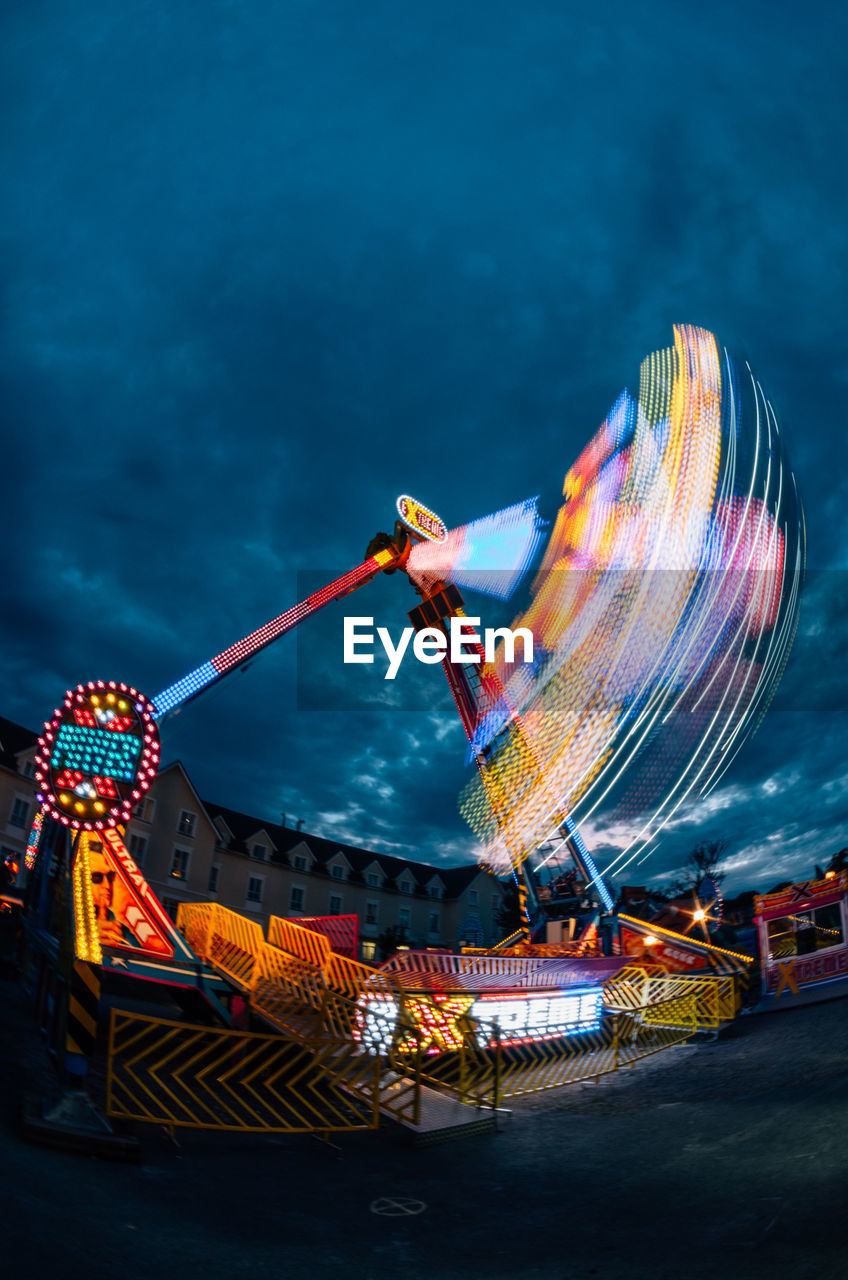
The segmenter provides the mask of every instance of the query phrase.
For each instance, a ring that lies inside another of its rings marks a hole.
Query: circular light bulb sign
[[[98,681],[79,686],[67,693],[63,706],[55,711],[53,719],[45,725],[35,762],[38,796],[50,816],[72,829],[101,830],[128,822],[133,808],[149,788],[157,773],[160,751],[154,706],[146,697],[126,684]]]
[[[401,495],[397,500],[397,511],[402,521],[418,536],[430,541],[437,542],[444,541],[447,535],[447,529],[443,522],[436,514],[408,495]]]

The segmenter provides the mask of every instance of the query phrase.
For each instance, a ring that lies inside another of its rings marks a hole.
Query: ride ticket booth
[[[762,973],[761,999],[756,1011],[765,1011],[824,1000],[848,994],[848,873],[830,873],[823,879],[803,882],[771,894],[758,895],[755,901],[755,918]]]

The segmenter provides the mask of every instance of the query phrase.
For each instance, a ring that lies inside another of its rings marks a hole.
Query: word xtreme
[[[436,664],[449,657],[452,663],[473,664],[494,662],[496,645],[502,640],[504,647],[503,658],[508,663],[515,663],[516,640],[521,639],[524,663],[533,663],[533,635],[529,628],[485,628],[482,636],[476,629],[480,624],[480,617],[453,617],[449,618],[449,630],[447,634],[438,627],[427,627],[416,632],[412,626],[404,628],[396,645],[386,627],[377,627],[376,632],[388,659],[388,667],[384,679],[394,679],[412,640],[412,653],[417,660],[426,664]],[[374,654],[363,650],[374,646],[373,617],[344,617],[344,637],[343,654],[345,663],[374,663]]]

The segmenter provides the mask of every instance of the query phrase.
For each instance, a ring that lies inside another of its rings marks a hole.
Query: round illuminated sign
[[[438,516],[409,495],[401,495],[397,501],[397,510],[400,517],[417,535],[430,541],[439,542],[443,541],[447,535],[447,528]]]
[[[98,681],[79,686],[67,693],[63,706],[55,711],[53,719],[45,725],[35,762],[38,797],[51,817],[72,829],[101,830],[125,823],[157,774],[160,752],[154,706],[146,697],[126,684]]]

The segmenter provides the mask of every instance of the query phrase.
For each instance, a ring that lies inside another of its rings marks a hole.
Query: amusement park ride
[[[593,991],[628,952],[674,968],[744,969],[754,958],[717,947],[710,932],[719,908],[707,885],[686,930],[665,930],[616,912],[612,878],[648,857],[663,826],[688,803],[712,790],[761,719],[784,668],[795,631],[804,561],[804,521],[773,410],[747,368],[741,375],[709,331],[677,325],[672,346],[645,358],[637,397],[625,391],[565,477],[562,500],[516,625],[530,629],[536,643],[532,663],[514,663],[502,647],[489,662],[481,646],[466,643],[466,662],[442,661],[477,772],[463,791],[460,807],[481,845],[481,861],[516,884],[522,923],[500,952],[554,958],[585,985],[592,960],[598,969]],[[524,581],[545,535],[534,499],[450,532],[434,513],[404,494],[392,533],[375,536],[362,563],[149,698],[126,683],[93,681],[70,690],[41,735],[36,772],[40,804],[27,851],[27,869],[41,868],[40,911],[45,916],[48,867],[63,861],[70,877],[75,961],[99,970],[200,989],[218,1008],[223,982],[204,968],[157,900],[124,843],[123,828],[157,773],[160,723],[314,614],[384,573],[403,572],[421,598],[408,617],[431,643],[447,636],[451,620],[466,616],[461,586],[507,599]],[[580,833],[602,823],[630,835],[602,873]],[[447,970],[424,959],[403,961],[432,992]],[[585,996],[586,1018],[598,1018],[597,999]],[[111,902],[104,908],[99,888],[112,884]]]

